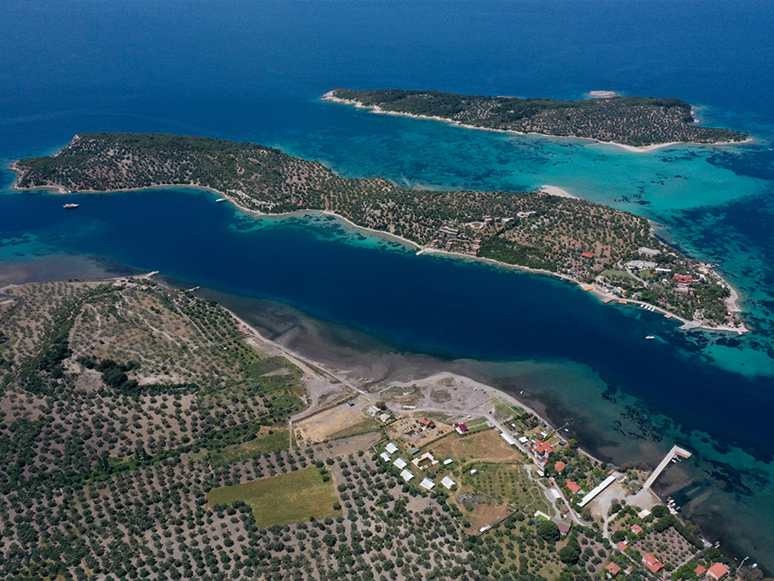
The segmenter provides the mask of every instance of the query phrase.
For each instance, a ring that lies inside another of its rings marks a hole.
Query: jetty
[[[693,455],[688,451],[675,445],[663,459],[645,483],[643,489],[646,490],[650,489],[650,488],[661,473],[672,460],[674,457],[678,456],[684,459],[690,458]]]

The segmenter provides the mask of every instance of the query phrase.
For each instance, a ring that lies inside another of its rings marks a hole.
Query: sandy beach
[[[555,196],[573,199],[579,199],[578,197],[571,194],[565,190],[557,186],[545,185],[540,186],[541,191]]]

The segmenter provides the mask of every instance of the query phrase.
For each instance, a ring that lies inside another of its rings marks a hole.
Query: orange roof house
[[[544,454],[549,455],[554,451],[550,443],[551,442],[541,442],[537,441],[535,451],[538,454],[542,455]]]
[[[613,576],[617,575],[620,572],[621,568],[616,563],[612,562],[605,567],[608,572]]]
[[[642,558],[642,562],[651,572],[656,573],[661,570],[664,566],[655,556],[650,553],[646,553]]]
[[[583,252],[581,255],[582,258],[588,259],[592,259],[594,258],[594,254],[589,252]]]
[[[639,534],[643,532],[643,530],[641,526],[637,524],[634,524],[631,528],[632,532],[636,534]]]
[[[697,565],[697,566],[694,571],[698,578],[699,577],[700,577],[706,573],[707,569],[701,565]]]
[[[557,473],[560,473],[565,469],[566,465],[565,463],[561,461],[557,461],[554,466]]]
[[[624,540],[617,543],[618,548],[622,551],[625,551],[627,548],[628,550],[628,544],[626,540]]]
[[[707,572],[707,576],[712,579],[718,580],[722,578],[729,573],[729,569],[725,565],[721,563],[716,563],[711,566]]]
[[[677,274],[678,273],[674,274],[674,280],[679,283],[685,284],[689,284],[693,281],[693,277],[690,275],[685,275]]]
[[[568,479],[567,481],[566,479],[566,485],[569,490],[574,494],[578,494],[581,490],[580,486],[574,482]]]

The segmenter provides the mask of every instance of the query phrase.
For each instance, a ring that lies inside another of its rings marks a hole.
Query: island
[[[570,196],[552,187],[530,192],[445,191],[405,189],[383,178],[363,179],[341,177],[318,162],[300,159],[266,146],[201,137],[154,134],[99,133],[76,135],[72,142],[53,156],[19,160],[10,166],[18,175],[16,189],[50,189],[61,192],[103,192],[172,186],[203,188],[217,193],[246,211],[274,215],[312,211],[331,212],[362,228],[396,237],[424,252],[440,252],[489,260],[501,266],[513,266],[560,277],[597,293],[607,302],[632,303],[679,318],[690,326],[746,332],[736,305],[736,293],[712,266],[693,260],[656,238],[646,218]]]
[[[377,381],[311,361],[266,338],[221,305],[200,295],[200,288],[178,288],[150,273],[107,280],[45,282],[0,288],[0,531],[0,577],[11,580],[141,579],[214,581],[222,579],[403,580],[593,581],[617,574],[618,579],[649,580],[670,571],[673,579],[695,579],[695,570],[712,571],[716,578],[762,581],[706,540],[673,502],[662,503],[649,487],[661,472],[691,453],[674,446],[657,468],[636,461],[613,466],[586,455],[564,425],[557,429],[506,393],[449,372],[399,381],[383,376]],[[619,414],[622,437],[659,441],[658,428],[627,409]]]
[[[678,143],[722,144],[746,142],[750,140],[749,135],[726,129],[705,127],[696,124],[693,109],[689,103],[679,99],[611,96],[609,92],[602,92],[594,98],[576,101],[496,96],[462,95],[433,91],[390,89],[352,91],[341,88],[328,92],[322,99],[370,109],[377,112],[397,114],[442,120],[473,128],[522,133],[533,133],[554,136],[585,138],[637,148]]]

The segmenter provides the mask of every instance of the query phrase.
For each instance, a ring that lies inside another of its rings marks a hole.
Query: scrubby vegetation
[[[629,538],[632,552],[616,552],[585,508],[581,516],[591,527],[576,523],[564,537],[557,524],[568,506],[545,495],[546,479],[523,467],[527,460],[484,424],[464,437],[450,430],[426,443],[428,451],[454,460],[421,470],[409,464],[416,477],[406,483],[399,469],[379,456],[387,441],[348,439],[291,448],[287,419],[305,406],[301,371],[285,358],[255,349],[233,318],[216,304],[139,278],[110,282],[30,284],[12,289],[22,306],[4,323],[0,390],[0,578],[12,580],[151,579],[155,580],[288,579],[409,581],[451,579],[530,581],[601,579],[610,560],[635,565],[628,580],[650,578],[634,557],[642,550],[655,550],[690,579],[688,564],[724,560],[714,549],[704,549],[696,528],[658,507],[643,521],[632,507],[614,506],[613,538]],[[606,467],[579,453],[571,440],[557,456],[566,463],[562,475],[591,486],[604,476]],[[492,410],[522,433],[544,429],[533,415],[502,403]],[[368,442],[357,453],[341,453],[343,442]],[[418,485],[425,475],[437,484],[431,492]],[[331,403],[363,414],[350,400]],[[451,491],[440,485],[444,475],[454,479]],[[630,532],[633,523],[644,525],[640,536]],[[559,475],[549,467],[546,477]]]
[[[589,138],[637,146],[675,142],[690,142],[709,143],[743,141],[749,136],[730,130],[695,125],[691,106],[680,99],[625,97],[571,101],[544,99],[461,95],[432,91],[390,89],[354,91],[337,89],[325,96],[371,108],[426,117],[437,117],[476,127],[531,133]]]
[[[617,296],[637,299],[662,307],[687,319],[696,319],[711,325],[726,324],[729,314],[722,299],[730,293],[720,278],[654,237],[645,218],[582,200],[533,192],[519,193],[418,190],[403,189],[384,179],[342,178],[319,163],[299,159],[259,145],[188,136],[116,134],[99,133],[79,135],[56,156],[21,160],[15,163],[20,188],[58,187],[70,191],[103,191],[171,185],[189,185],[217,190],[247,210],[276,214],[302,210],[332,211],[364,227],[397,235],[425,247],[482,257],[554,273],[585,284],[594,282]],[[641,258],[642,247],[654,249],[665,272],[693,274],[693,282],[685,288],[652,268],[631,270],[627,264]],[[48,357],[59,357],[54,343]]]

